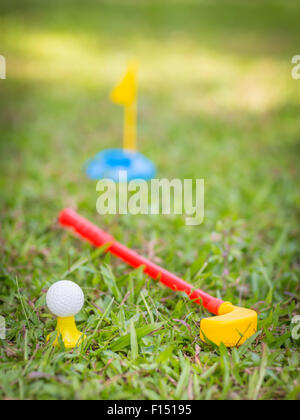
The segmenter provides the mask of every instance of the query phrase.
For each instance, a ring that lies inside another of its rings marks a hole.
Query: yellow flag
[[[137,73],[137,64],[135,61],[131,61],[128,66],[127,71],[123,78],[115,87],[112,91],[110,95],[111,100],[115,103],[121,105],[125,106],[129,106],[136,100],[137,92],[137,83],[136,79]]]
[[[115,86],[110,95],[110,99],[115,103],[124,106],[124,118],[123,141],[123,148],[129,150],[136,151],[136,143],[137,121],[137,61],[130,61],[128,65],[127,71],[120,83]]]

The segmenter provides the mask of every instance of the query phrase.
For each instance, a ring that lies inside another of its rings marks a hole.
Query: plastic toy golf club
[[[80,345],[85,336],[77,329],[74,316],[82,309],[84,302],[84,295],[82,290],[76,283],[65,280],[54,283],[48,290],[46,297],[46,302],[49,309],[53,314],[57,316],[57,326],[56,330],[57,336],[53,344],[54,346],[58,346],[58,336],[61,336],[64,346],[69,349]],[[47,339],[47,342],[50,338],[50,334]]]
[[[218,345],[222,342],[228,347],[232,347],[240,345],[257,331],[257,314],[254,310],[238,307],[233,305],[229,302],[224,302],[220,299],[211,296],[200,289],[194,289],[193,286],[171,273],[155,264],[118,242],[110,235],[79,215],[74,211],[70,209],[64,209],[59,216],[59,221],[61,225],[68,228],[72,228],[74,232],[98,248],[107,243],[107,250],[133,267],[144,266],[144,272],[154,279],[159,281],[166,286],[173,290],[185,292],[191,300],[203,305],[205,309],[218,316],[209,318],[202,319],[200,323],[200,336],[203,341],[207,339]]]
[[[156,172],[154,164],[144,156],[136,151],[137,115],[137,63],[133,61],[128,64],[127,72],[119,84],[112,91],[110,97],[113,103],[124,106],[123,149],[111,149],[105,150],[97,154],[93,159],[88,162],[86,169],[87,175],[92,179],[98,179],[109,178],[116,182],[122,181],[119,176],[121,172],[126,172],[128,181],[135,179],[141,179],[148,180],[154,177]]]

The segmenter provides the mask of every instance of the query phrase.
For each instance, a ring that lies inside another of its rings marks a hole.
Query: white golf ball
[[[82,289],[75,283],[67,280],[63,280],[55,283],[50,287],[47,293],[46,298],[46,302],[49,309],[53,314],[59,317],[67,317],[76,315],[82,308],[84,303],[84,295]]]

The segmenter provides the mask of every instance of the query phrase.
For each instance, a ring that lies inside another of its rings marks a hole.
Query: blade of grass
[[[130,327],[130,338],[131,352],[131,356],[132,360],[135,360],[138,356],[138,344],[136,330],[134,324],[134,322],[131,322]]]

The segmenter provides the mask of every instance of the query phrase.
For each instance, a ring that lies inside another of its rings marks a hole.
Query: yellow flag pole
[[[119,84],[115,87],[111,93],[111,99],[113,102],[124,106],[124,116],[123,139],[123,148],[135,151],[136,149],[137,125],[137,64],[134,60],[128,63],[128,69],[125,75]]]
[[[134,101],[131,105],[125,106],[124,111],[124,131],[123,144],[123,148],[135,151],[136,149],[137,126],[137,102],[135,99]]]

